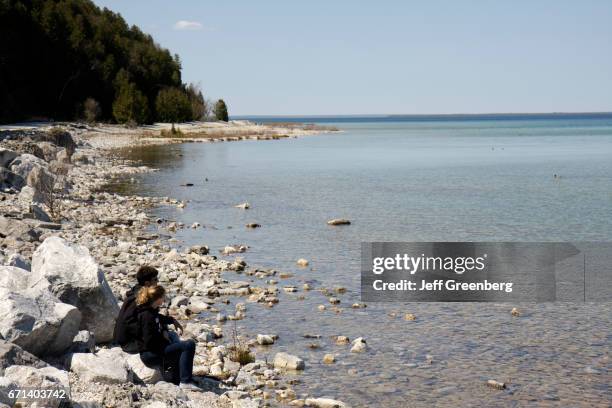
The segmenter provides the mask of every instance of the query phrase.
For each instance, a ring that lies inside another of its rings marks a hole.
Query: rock
[[[340,299],[339,299],[335,297],[331,297],[328,299],[331,304],[338,304],[340,303]]]
[[[520,312],[515,306],[511,311],[511,315],[514,317],[519,317],[521,313]]]
[[[0,167],[7,168],[8,168],[11,162],[19,155],[17,152],[0,147]]]
[[[73,163],[79,163],[85,165],[92,163],[90,159],[85,153],[81,152],[75,152],[71,158]]]
[[[258,334],[257,337],[257,343],[260,345],[269,345],[274,344],[275,340],[275,336],[270,335]]]
[[[41,150],[43,158],[45,161],[50,162],[56,159],[56,155],[57,155],[59,149],[57,146],[50,142],[43,141],[38,143],[38,146]]]
[[[408,313],[404,315],[404,320],[409,321],[414,321],[416,320],[416,316],[415,315],[411,313]]]
[[[69,348],[78,330],[81,319],[81,314],[77,308],[71,305],[61,302],[47,290],[32,288],[15,292],[5,288],[0,288],[0,334],[2,338],[16,344],[35,355],[40,356],[60,354]]]
[[[52,193],[54,187],[55,181],[55,177],[47,170],[43,167],[39,166],[36,166],[29,172],[26,178],[27,185],[35,189],[37,193],[34,197],[35,201],[44,202],[48,201],[49,197]]]
[[[71,162],[70,156],[68,152],[65,148],[63,148],[58,151],[56,155],[56,159],[59,163],[70,164]]]
[[[320,311],[322,311],[326,310],[326,306],[324,305],[318,305],[317,309]]]
[[[5,377],[0,377],[0,407],[5,408],[15,407],[15,401],[16,401],[14,393],[12,393],[9,391],[18,388],[17,384],[11,380]]]
[[[26,258],[21,255],[17,253],[13,253],[15,254],[10,255],[7,260],[6,262],[8,266],[11,266],[25,270],[29,272],[31,270],[31,266],[30,262]]]
[[[500,390],[502,390],[506,388],[506,384],[505,383],[496,381],[491,379],[487,381],[487,386]]]
[[[336,339],[335,343],[338,345],[345,345],[350,343],[350,341],[348,337],[346,336],[337,336]]]
[[[85,330],[80,330],[74,338],[72,344],[70,348],[70,352],[75,353],[95,353],[95,340],[94,336],[90,332]]]
[[[14,173],[26,180],[31,171],[35,168],[47,168],[47,163],[43,160],[31,154],[24,153],[20,155],[13,160],[10,165],[9,169]]]
[[[47,367],[47,364],[32,354],[24,350],[20,347],[12,343],[0,339],[0,376],[4,374],[4,371],[7,367],[15,365],[25,365],[37,368]]]
[[[145,365],[142,361],[139,354],[131,354],[126,360],[128,366],[131,371],[136,379],[146,384],[153,384],[163,379],[162,373],[159,367],[157,368],[152,368]]]
[[[354,309],[366,308],[368,306],[364,303],[358,302],[357,303],[353,303],[351,307]]]
[[[70,370],[78,375],[80,379],[88,383],[95,382],[105,384],[122,384],[132,380],[131,374],[128,370],[127,363],[120,359],[115,358],[110,354],[103,355],[88,353],[74,353],[69,358],[69,366]]]
[[[34,387],[41,388],[57,386],[68,388],[70,385],[68,372],[56,368],[51,366],[47,366],[39,368],[22,365],[13,365],[5,369],[4,376],[12,380],[21,387]]]
[[[244,209],[245,210],[250,208],[250,204],[247,202],[233,206],[236,208]]]
[[[52,221],[50,217],[42,207],[38,204],[34,203],[30,205],[30,213],[33,217],[34,219],[45,222],[50,222]]]
[[[209,251],[209,247],[205,245],[194,245],[189,248],[188,253],[192,253],[200,255],[208,255]]]
[[[233,245],[231,246],[226,246],[223,250],[219,251],[224,255],[228,255],[236,253],[244,253],[248,248],[248,246],[242,245]]]
[[[22,221],[5,217],[0,215],[0,237],[13,237],[19,240],[29,242],[33,242],[38,241],[41,234],[26,223]]]
[[[301,258],[296,261],[297,265],[301,267],[305,267],[309,265],[309,261],[303,258]]]
[[[351,223],[352,222],[346,219],[338,218],[340,219],[332,219],[327,222],[328,225],[336,226],[341,225],[350,225]]]
[[[19,175],[5,168],[0,167],[0,189],[8,189],[12,188],[16,190],[21,190],[26,184],[25,179]]]
[[[189,298],[183,295],[178,295],[174,297],[173,297],[170,305],[174,308],[178,308],[181,306],[187,306],[189,303]]]
[[[323,363],[326,364],[333,364],[335,361],[335,356],[332,354],[325,354],[323,358]]]
[[[65,148],[70,157],[75,151],[77,146],[74,140],[69,132],[60,128],[54,128],[49,131],[43,136],[45,140],[54,144],[57,146]]]
[[[367,350],[367,345],[365,340],[361,336],[353,341],[352,346],[350,351],[354,353],[361,352],[363,352]]]
[[[344,403],[340,401],[327,398],[307,398],[305,401],[306,405],[315,408],[349,408]]]
[[[261,225],[257,223],[248,223],[247,225],[246,223],[246,228],[248,228],[252,229],[261,227]]]
[[[300,370],[304,370],[305,366],[304,362],[301,358],[284,352],[280,352],[275,355],[273,362],[273,366],[276,368],[283,369]]]
[[[49,237],[41,244],[34,253],[32,259],[32,272],[29,282],[31,286],[43,287],[49,290],[64,302],[78,307],[82,314],[81,329],[93,332],[98,342],[107,342],[113,339],[114,322],[119,310],[116,300],[101,270],[89,253],[87,248],[80,246],[71,246],[64,239],[57,237]]]

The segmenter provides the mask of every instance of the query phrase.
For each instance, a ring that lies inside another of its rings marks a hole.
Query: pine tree
[[[214,109],[215,118],[219,121],[223,121],[227,122],[229,119],[227,107],[223,99],[219,99],[216,103]]]
[[[115,120],[119,123],[129,123],[133,122],[137,124],[146,123],[149,116],[148,103],[146,97],[137,88],[134,83],[127,83],[120,88],[112,107]]]

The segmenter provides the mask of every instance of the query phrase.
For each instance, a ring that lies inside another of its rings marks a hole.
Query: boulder
[[[0,167],[0,189],[8,189],[13,188],[16,190],[21,190],[26,183],[23,177],[5,168]]]
[[[275,338],[276,337],[272,335],[258,334],[256,340],[259,345],[269,345],[274,344]]]
[[[287,369],[298,370],[302,370],[305,368],[305,364],[303,360],[299,357],[282,352],[278,352],[274,357],[273,364],[274,368]]]
[[[186,306],[189,304],[189,298],[183,295],[178,295],[172,298],[170,306],[174,308],[178,308],[183,305]]]
[[[353,341],[352,346],[350,351],[355,353],[356,352],[363,352],[367,350],[367,344],[364,338],[360,337]]]
[[[95,338],[91,332],[84,330],[80,330],[74,338],[70,350],[73,353],[95,353]]]
[[[13,407],[16,401],[13,393],[10,393],[10,389],[11,390],[18,388],[18,385],[13,381],[8,378],[4,377],[0,377],[0,407],[4,408]]]
[[[162,373],[160,368],[155,368],[146,366],[142,361],[139,354],[131,354],[126,360],[128,366],[130,370],[133,374],[136,380],[138,380],[146,384],[154,384],[163,379]]]
[[[58,151],[56,155],[56,159],[59,163],[70,164],[71,162],[71,158],[69,152],[64,148],[63,148]]]
[[[29,272],[31,270],[31,266],[30,261],[21,255],[17,253],[13,253],[15,254],[10,255],[7,260],[6,263],[7,265],[25,270]]]
[[[50,162],[56,159],[56,156],[59,150],[57,146],[50,142],[44,141],[43,142],[39,142],[38,145],[42,152],[43,153],[43,157],[45,161]]]
[[[16,266],[0,266],[0,288],[15,291],[23,290],[27,288],[27,282],[30,276],[30,272],[24,268],[20,268]],[[8,258],[11,259],[12,255]]]
[[[29,225],[22,221],[10,218],[5,217],[0,215],[0,238],[5,237],[12,237],[18,240],[29,242],[33,242],[38,241],[40,236],[40,232],[35,230]]]
[[[38,356],[53,355],[61,354],[70,347],[72,340],[76,334],[81,320],[81,315],[78,309],[71,305],[61,302],[49,292],[43,289],[29,288],[31,289],[13,291],[5,288],[0,288],[0,334],[2,338],[18,345],[27,351]]]
[[[57,146],[65,148],[70,157],[75,151],[77,146],[74,140],[69,132],[60,128],[53,128],[44,135],[44,140],[45,140],[54,144]]]
[[[113,336],[114,322],[119,310],[117,302],[101,270],[89,253],[88,249],[82,246],[71,246],[64,239],[57,237],[49,237],[41,244],[34,253],[32,259],[32,272],[29,282],[30,286],[41,287],[49,290],[64,302],[77,307],[82,312],[81,329],[93,332],[98,342],[109,342]]]
[[[0,167],[8,168],[11,162],[19,155],[17,152],[0,147]]]
[[[6,368],[15,365],[25,365],[37,368],[47,367],[47,363],[41,360],[37,357],[14,344],[0,339],[0,375],[3,375]]]
[[[41,388],[57,386],[68,388],[70,385],[68,372],[51,366],[47,366],[40,368],[22,365],[13,365],[5,369],[4,376],[10,379],[20,386],[23,387],[34,387]]]
[[[89,353],[74,353],[69,358],[69,367],[71,371],[77,374],[80,379],[88,383],[95,382],[105,384],[121,384],[132,380],[132,376],[128,369],[126,362],[120,359],[115,358],[112,353],[104,355],[99,353],[95,354]]]
[[[35,168],[47,168],[47,163],[43,160],[31,154],[26,153],[20,155],[11,162],[9,169],[14,173],[20,176],[24,179],[26,179],[31,171]]]
[[[30,206],[30,213],[29,213],[34,219],[45,222],[51,222],[52,220],[50,216],[47,213],[42,207],[41,205],[36,203],[32,203]]]

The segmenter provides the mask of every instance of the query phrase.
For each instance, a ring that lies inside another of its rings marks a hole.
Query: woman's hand
[[[174,325],[177,332],[181,335],[183,334],[183,327],[178,321],[176,318],[173,318],[173,325]]]

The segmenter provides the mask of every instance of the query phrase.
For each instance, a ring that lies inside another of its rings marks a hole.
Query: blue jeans
[[[164,355],[176,355],[180,354],[179,360],[180,380],[183,383],[192,381],[193,362],[195,353],[196,345],[195,341],[191,340],[181,341],[183,340],[178,340],[167,346],[164,351]]]

